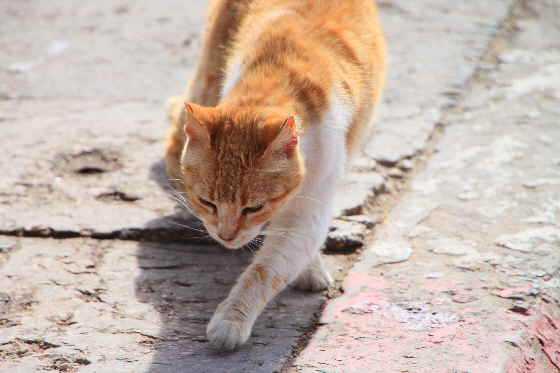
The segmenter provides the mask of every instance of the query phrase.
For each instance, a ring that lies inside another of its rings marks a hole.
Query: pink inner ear
[[[294,135],[288,142],[286,145],[286,154],[289,158],[290,157],[293,155],[298,143],[298,140],[297,135]]]
[[[287,126],[290,132],[293,136],[297,136],[299,135],[295,121],[293,117],[291,116],[285,121],[284,126]]]
[[[293,117],[291,116],[285,121],[284,125],[291,136],[287,143],[286,144],[285,151],[287,156],[289,157],[293,155],[296,148],[298,144],[298,137],[299,135],[296,123]]]
[[[273,154],[284,155],[289,158],[293,156],[297,148],[299,141],[298,139],[299,133],[296,122],[292,116],[282,121],[278,116],[273,118],[269,118],[269,121],[262,126],[261,131],[261,135],[264,141],[268,144],[265,151],[260,158],[262,160],[266,159]]]

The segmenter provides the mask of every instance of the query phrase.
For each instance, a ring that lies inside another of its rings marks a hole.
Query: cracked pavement
[[[263,372],[391,372],[548,373],[560,371],[560,122],[560,5],[554,0],[475,0],[458,4],[441,0],[379,1],[391,55],[387,92],[373,137],[339,193],[338,212],[323,251],[339,286],[325,294],[307,294],[288,289],[270,304],[258,321],[247,345],[234,354],[216,355],[206,346],[205,324],[250,259],[252,253],[224,251],[195,229],[201,227],[171,199],[162,161],[166,98],[182,92],[195,62],[208,1],[190,2],[111,1],[71,2],[21,1],[0,3],[0,50],[0,144],[7,150],[1,164],[0,197],[0,372]]]

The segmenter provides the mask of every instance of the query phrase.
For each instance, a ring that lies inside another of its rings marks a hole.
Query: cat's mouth
[[[235,250],[241,248],[245,243],[243,239],[242,241],[242,236],[239,235],[231,239],[227,240],[224,239],[218,236],[218,235],[214,230],[206,228],[211,237],[216,241],[226,248],[229,249]]]
[[[217,239],[218,242],[223,246],[228,249],[235,250],[237,250],[243,247],[250,242],[251,242],[251,239],[236,238],[228,241],[221,239]]]

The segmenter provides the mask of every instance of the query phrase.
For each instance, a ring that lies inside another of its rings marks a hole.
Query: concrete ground
[[[391,53],[389,84],[376,131],[340,194],[339,213],[325,247],[326,258],[337,280],[337,288],[325,294],[308,294],[286,289],[262,314],[247,345],[233,354],[217,355],[207,347],[204,330],[211,314],[250,259],[251,252],[229,252],[211,244],[207,237],[182,226],[198,226],[170,197],[162,163],[166,98],[182,92],[195,61],[207,1],[74,1],[56,2],[26,0],[0,3],[0,144],[5,149],[0,178],[0,372],[261,372],[560,373],[560,121],[560,4],[555,0],[379,1]]]

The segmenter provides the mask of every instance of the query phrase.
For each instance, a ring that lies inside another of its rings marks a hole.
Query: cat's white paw
[[[219,306],[218,311],[214,314],[207,327],[207,337],[211,346],[218,351],[228,351],[235,350],[246,342],[250,335],[252,327],[248,322],[240,320],[234,320],[240,316],[230,315],[234,317],[228,317],[228,311],[221,311]]]
[[[307,291],[315,292],[320,291],[327,289],[335,283],[328,271],[321,266],[315,266],[311,265],[302,273],[299,276],[292,284],[293,287],[300,290]]]

